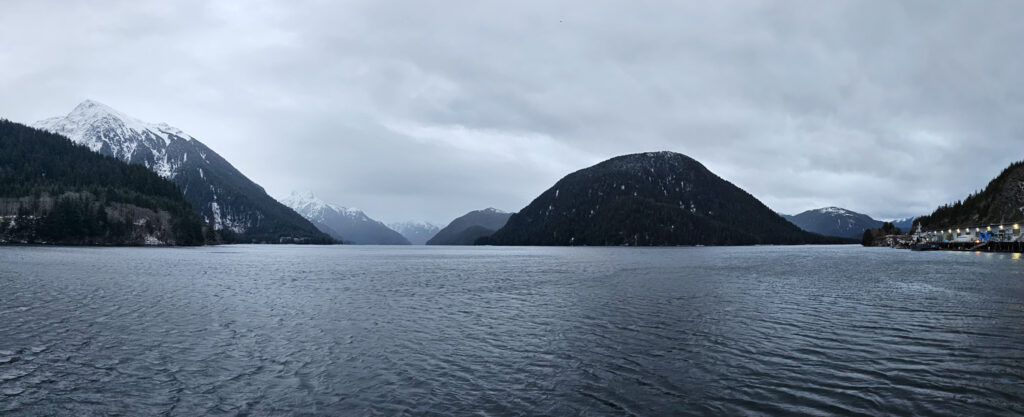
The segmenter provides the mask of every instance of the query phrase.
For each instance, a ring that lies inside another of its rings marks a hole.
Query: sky
[[[424,220],[444,224],[467,211],[490,207],[516,212],[566,174],[618,155],[658,150],[686,153],[779,212],[792,214],[818,207],[839,206],[885,219],[920,215],[979,190],[1013,161],[1024,159],[1024,24],[1024,1],[746,1],[678,2],[635,0],[501,1],[208,1],[0,0],[0,117],[26,123],[70,112],[79,102],[91,98],[148,122],[168,122],[204,142],[272,195],[283,196],[294,190],[310,190],[328,202],[359,208],[382,221]]]

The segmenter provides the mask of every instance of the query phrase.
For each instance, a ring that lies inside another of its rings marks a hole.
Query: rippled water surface
[[[596,415],[1006,415],[1024,412],[1024,264],[1018,255],[904,251],[849,247],[662,248],[498,248],[226,246],[194,249],[0,247],[0,414],[7,415]]]

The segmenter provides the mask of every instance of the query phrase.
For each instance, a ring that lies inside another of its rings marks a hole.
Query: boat
[[[939,250],[940,246],[936,243],[926,243],[913,245],[909,248],[913,251],[926,251]]]

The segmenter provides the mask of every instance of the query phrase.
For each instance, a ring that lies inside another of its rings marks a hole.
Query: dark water
[[[1018,255],[902,251],[853,247],[735,248],[482,248],[231,246],[193,249],[0,248],[0,414],[7,415],[656,415],[1008,415],[1024,413],[1024,263]]]

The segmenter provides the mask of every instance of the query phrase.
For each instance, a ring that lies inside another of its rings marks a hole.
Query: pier
[[[1021,228],[1019,223],[1006,223],[953,228],[942,230],[921,231],[919,226],[918,231],[911,236],[915,244],[932,244],[941,250],[992,252],[1024,252],[1024,232]]]

